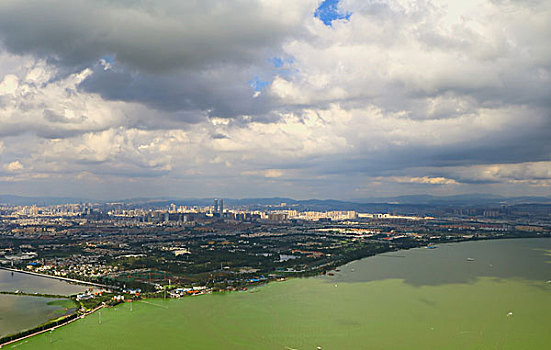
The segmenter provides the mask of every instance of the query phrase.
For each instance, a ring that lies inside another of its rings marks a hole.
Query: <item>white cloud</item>
[[[24,169],[24,166],[18,161],[14,161],[4,165],[4,169],[8,171],[9,172],[16,172],[20,171]]]
[[[4,78],[0,84],[0,95],[13,95],[17,89],[19,84],[19,80],[16,75],[9,74],[4,77]]]
[[[352,193],[366,183],[396,186],[393,191],[423,188],[428,191],[476,190],[484,184],[494,191],[520,192],[549,184],[551,63],[551,6],[549,2],[479,1],[458,2],[376,1],[342,0],[342,10],[353,13],[348,21],[335,22],[331,28],[312,17],[317,1],[291,1],[277,2],[245,0],[228,3],[137,2],[125,7],[113,1],[99,6],[84,1],[58,1],[45,12],[60,20],[50,28],[41,28],[42,22],[22,21],[45,4],[26,12],[14,11],[29,6],[12,0],[0,5],[0,30],[7,51],[0,53],[0,129],[3,169],[16,162],[27,167],[8,175],[13,179],[78,177],[79,181],[126,179],[142,185],[156,176],[180,189],[183,183],[195,188],[246,189],[249,185],[259,190],[308,196],[365,196],[369,192]],[[246,82],[255,77],[269,83],[263,91],[254,91]],[[268,61],[273,55],[287,58],[283,68],[274,68]],[[53,29],[67,26],[60,38],[50,36]],[[70,15],[88,10],[82,19]],[[278,183],[278,188],[265,185],[270,181]],[[228,186],[219,187],[221,177]]]
[[[255,170],[242,172],[241,174],[247,176],[262,176],[266,178],[279,178],[283,176],[284,176],[284,172],[282,170],[274,169],[266,169],[268,170],[261,171]]]
[[[388,178],[397,182],[406,183],[417,183],[421,184],[440,185],[454,185],[458,184],[457,181],[443,177],[431,177],[426,176],[422,177],[394,177]]]
[[[9,135],[15,135],[19,133],[32,132],[47,137],[62,137],[73,134],[87,132],[91,130],[101,130],[124,123],[125,117],[122,103],[104,101],[97,94],[81,93],[77,86],[92,73],[88,68],[58,80],[52,80],[56,69],[43,61],[37,60],[32,65],[20,70],[20,77],[10,74],[5,75],[0,86],[0,134]],[[0,56],[0,64],[2,60]]]

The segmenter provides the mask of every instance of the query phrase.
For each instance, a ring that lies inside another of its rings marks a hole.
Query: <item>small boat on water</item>
[[[473,258],[467,258],[467,261],[475,261],[475,259]]]
[[[327,274],[327,275],[332,276],[334,276],[334,273],[330,272],[328,273]]]

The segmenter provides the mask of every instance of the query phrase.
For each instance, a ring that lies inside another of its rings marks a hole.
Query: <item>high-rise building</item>
[[[218,199],[214,199],[213,212],[214,213],[218,213]]]
[[[223,215],[224,211],[223,199],[220,199],[219,202],[219,212],[221,216]]]

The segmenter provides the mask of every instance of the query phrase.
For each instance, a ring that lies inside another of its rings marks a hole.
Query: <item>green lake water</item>
[[[22,330],[31,328],[40,324],[50,319],[58,317],[64,314],[66,308],[75,308],[74,303],[66,299],[56,299],[39,297],[27,296],[6,295],[0,294],[0,337],[3,336],[16,333]]]
[[[30,296],[12,295],[0,294],[0,337],[18,332],[19,331],[32,328],[49,320],[57,317],[63,314],[65,309],[74,307],[70,301],[65,299],[55,299]],[[13,273],[10,271],[0,269],[0,291],[5,291],[12,292],[19,290],[28,293],[55,294],[60,295],[69,295],[85,291],[88,287],[71,284],[55,279],[19,273]]]
[[[48,334],[42,335],[17,343],[13,347],[34,349],[300,349],[375,349],[549,349],[551,342],[551,283],[546,282],[551,279],[551,239],[525,239],[470,242],[440,245],[437,249],[416,249],[390,253],[368,258],[345,265],[335,275],[292,280],[270,284],[244,292],[222,293],[176,300],[149,300],[107,309]]]
[[[83,292],[90,287],[73,284],[57,279],[21,273],[0,269],[0,291],[4,291],[13,292],[17,290],[28,293],[52,294],[59,295],[70,295]]]

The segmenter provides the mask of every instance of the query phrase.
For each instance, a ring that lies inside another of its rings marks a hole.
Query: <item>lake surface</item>
[[[74,308],[75,306],[70,300],[64,299],[38,297],[28,296],[6,295],[0,294],[0,337],[11,334],[14,334],[22,330],[29,329],[41,324],[50,319],[58,317],[64,314],[67,308]]]
[[[0,291],[9,291],[13,292],[17,290],[28,293],[52,294],[59,295],[70,295],[83,292],[90,287],[73,284],[64,281],[51,278],[32,275],[21,273],[13,272],[6,270],[0,269]]]
[[[391,252],[352,262],[344,266],[333,280],[341,282],[365,282],[389,279],[401,279],[404,283],[416,286],[435,286],[445,284],[470,283],[476,282],[478,278],[485,277],[508,279],[545,280],[551,280],[551,239],[518,239],[512,240],[471,241],[438,245],[435,249],[417,248],[406,251]]]
[[[70,301],[67,305],[67,300],[28,296],[12,295],[6,295],[0,294],[0,337],[3,336],[16,333],[19,331],[31,328],[63,314],[64,309],[68,307],[74,307]],[[13,292],[17,290],[28,293],[52,294],[61,295],[69,295],[85,291],[88,287],[77,285],[54,279],[14,272],[0,269],[0,291],[6,291]]]
[[[379,255],[348,264],[333,276],[297,279],[267,285],[244,292],[224,293],[173,300],[148,300],[104,310],[53,332],[53,336],[41,335],[13,345],[29,349],[150,349],[167,348],[192,349],[315,349],[318,345],[325,349],[548,349],[551,342],[551,283],[546,282],[551,279],[551,239],[525,239],[470,242],[440,245],[435,249],[415,249]]]

